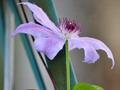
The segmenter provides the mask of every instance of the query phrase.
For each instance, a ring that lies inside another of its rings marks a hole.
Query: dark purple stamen
[[[76,22],[74,20],[71,20],[67,18],[63,18],[63,20],[62,21],[60,21],[59,28],[60,28],[61,32],[64,32],[64,34],[70,33],[73,32],[76,33],[76,32],[79,33],[80,32],[80,26],[79,23]],[[62,31],[63,29],[64,31]],[[65,31],[65,32],[64,31]]]
[[[71,31],[75,30],[76,26],[76,23],[75,23],[71,21],[66,21],[65,24],[65,28],[70,31]]]

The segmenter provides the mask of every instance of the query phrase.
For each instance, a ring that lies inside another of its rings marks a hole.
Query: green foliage
[[[40,90],[46,90],[45,87],[44,82],[43,84],[43,79],[42,79],[38,64],[36,61],[36,59],[33,52],[30,42],[27,36],[28,35],[21,35],[21,39],[23,44],[28,57],[29,61],[31,65],[31,67],[35,76],[38,86]],[[13,0],[8,0],[8,2],[15,16],[16,24],[19,25],[23,23],[22,18],[20,15],[19,11],[16,5],[18,4]]]
[[[75,85],[73,89],[74,90],[104,90],[104,89],[100,87],[95,85],[91,85],[86,83],[79,83]]]
[[[56,83],[59,90],[66,90],[66,70],[65,55],[65,47],[64,49],[60,51],[56,57],[52,61],[50,60],[46,57],[46,62],[47,60],[48,67],[50,70],[54,78]],[[36,4],[44,10],[52,21],[53,21],[57,26],[59,21],[57,20],[59,19],[56,12],[53,0],[34,0],[34,3]],[[74,72],[72,65],[71,63],[70,71],[71,73],[70,72],[71,77],[70,75],[71,81],[71,90],[73,87],[77,82]],[[33,1],[33,0],[29,0],[32,1]]]
[[[3,0],[1,0],[0,3],[0,49],[1,59],[0,60],[1,60],[5,61],[3,60],[4,58],[4,53],[5,39],[5,15],[4,8],[4,4]]]
[[[99,86],[93,85],[97,90],[105,90],[103,88]]]
[[[3,72],[4,66],[4,51],[5,47],[4,49],[5,41],[5,23],[4,10],[4,1],[2,0],[0,0],[0,90],[3,90],[3,86],[4,80],[3,82],[4,78],[4,70]]]
[[[49,60],[46,56],[46,60],[49,68],[52,74],[59,89],[60,90],[66,90],[66,72],[65,67],[66,69],[65,60],[65,47],[56,57],[53,61]],[[39,72],[39,68],[35,59],[34,54],[32,51],[32,50],[28,37],[25,35],[21,35],[21,39],[25,48],[27,54],[34,74],[40,90],[45,90],[45,86],[43,81],[42,80],[41,73]],[[58,20],[58,19],[55,9],[54,5],[53,0],[28,0],[29,2],[34,3],[41,7],[47,14],[52,21],[57,25],[59,21]],[[15,16],[15,20],[17,25],[19,25],[23,23],[23,22],[20,15],[19,11],[16,5],[17,3],[16,4],[15,0],[8,0],[8,2]],[[77,83],[74,73],[74,72],[72,68],[72,64],[71,67],[71,88]],[[19,6],[20,8],[20,5]]]

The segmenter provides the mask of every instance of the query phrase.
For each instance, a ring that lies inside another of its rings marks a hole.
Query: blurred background
[[[100,55],[100,59],[94,64],[87,64],[82,62],[82,61],[84,57],[84,52],[81,48],[81,50],[76,49],[70,52],[71,56],[71,61],[72,61],[75,72],[78,82],[83,82],[98,85],[102,87],[106,90],[119,90],[120,84],[120,56],[120,47],[119,49],[120,43],[119,39],[120,33],[120,0],[54,0],[54,2],[58,16],[59,16],[61,20],[62,18],[67,17],[71,19],[75,20],[81,23],[82,27],[82,31],[80,35],[81,36],[91,37],[94,38],[98,39],[102,41],[110,48],[113,53],[115,60],[115,66],[112,70],[111,68],[112,64],[111,59],[109,59],[104,51],[97,51]],[[32,88],[34,89],[38,89],[38,87],[35,81],[35,79],[29,63],[21,41],[19,36],[16,36],[13,41],[13,37],[8,39],[11,40],[12,44],[8,45],[8,48],[12,46],[12,52],[10,57],[12,61],[11,67],[12,69],[13,75],[12,79],[14,83],[14,89],[17,90],[24,90]],[[3,88],[3,66],[1,58],[2,57],[2,53],[0,51],[0,88]],[[52,90],[52,86],[50,82],[51,81],[47,79],[46,83],[49,84],[46,86],[50,89],[47,90]],[[14,22],[14,16],[9,9],[8,10],[11,18]],[[40,66],[42,69],[43,67],[42,72],[44,72],[44,74],[45,80],[48,77],[44,71],[44,67]],[[10,31],[15,31],[15,27],[10,29],[13,29]]]
[[[82,49],[81,51],[77,49],[71,52],[71,56],[73,64],[77,78],[79,82],[85,82],[102,86],[106,90],[119,90],[120,80],[120,76],[119,78],[120,72],[120,68],[119,70],[120,63],[120,59],[119,61],[120,55],[119,56],[120,51],[120,47],[119,49],[120,43],[117,38],[119,37],[120,31],[120,4],[119,6],[120,1],[118,0],[76,0],[64,0],[66,1],[60,0],[55,0],[55,4],[57,8],[58,15],[62,18],[63,17],[69,17],[76,20],[80,22],[82,26],[82,32],[80,36],[87,36],[91,37],[96,38],[103,41],[112,51],[115,59],[115,66],[113,70],[110,69],[111,65],[111,60],[107,58],[107,55],[102,51],[98,51],[101,57],[100,58],[95,64],[91,64],[91,65],[84,63],[81,62],[81,60],[83,60],[83,53]]]

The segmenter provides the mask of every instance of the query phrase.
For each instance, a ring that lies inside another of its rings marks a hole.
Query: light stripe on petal
[[[89,63],[94,63],[99,59],[99,55],[98,54],[94,48],[93,46],[92,48],[92,45],[83,40],[82,40],[79,38],[71,38],[70,40],[69,38],[69,42],[72,46],[73,44],[75,49],[75,47],[80,49],[83,48],[85,53],[85,55],[84,62]]]
[[[29,34],[35,37],[35,38],[38,37],[44,37],[53,36],[54,34],[48,29],[40,25],[36,24],[32,22],[28,22],[30,23],[22,24],[16,28],[16,29],[12,34],[12,36],[14,36],[19,33],[22,33]]]
[[[42,52],[50,59],[53,60],[51,59],[55,59],[54,58],[63,47],[64,43],[65,45],[65,40],[60,38],[52,37],[45,38],[41,37],[39,38],[38,38],[35,40],[34,45],[37,50],[37,51]]]
[[[85,41],[92,45],[96,50],[100,50],[100,49],[105,51],[107,54],[109,59],[110,57],[112,60],[112,67],[110,68],[113,68],[115,64],[113,55],[110,49],[101,41],[97,39],[86,37],[81,37],[80,39]]]
[[[36,20],[37,21],[42,24],[42,25],[47,27],[51,29],[52,30],[59,32],[59,30],[55,25],[48,17],[46,14],[41,8],[34,4],[32,4],[28,2],[23,2],[19,4],[22,4],[27,5],[33,13],[33,15]]]

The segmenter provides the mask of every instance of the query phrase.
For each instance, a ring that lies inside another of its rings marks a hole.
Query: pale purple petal
[[[92,48],[92,45],[83,40],[82,40],[79,38],[72,38],[70,39],[69,40],[69,44],[73,45],[73,48],[79,48],[79,49],[83,48],[85,53],[85,55],[84,62],[89,63],[94,63],[98,60],[96,59],[99,59],[99,55],[98,54],[94,48],[93,46]]]
[[[72,44],[69,40],[69,51],[73,50],[73,49],[77,48],[73,42]]]
[[[99,55],[94,48],[90,45],[84,45],[83,48],[85,53],[85,57],[83,62],[90,63],[94,63],[99,59]],[[86,42],[86,44],[87,44],[87,43]]]
[[[19,33],[22,33],[29,34],[35,37],[35,38],[38,37],[45,37],[52,36],[55,34],[48,29],[40,25],[36,24],[32,22],[28,22],[30,23],[22,24],[16,28],[16,29],[12,34],[12,36],[14,36]]]
[[[34,4],[32,4],[28,2],[23,2],[19,4],[22,4],[27,5],[33,13],[33,15],[36,20],[37,21],[42,24],[42,25],[47,27],[51,29],[52,30],[59,32],[59,30],[55,25],[48,17],[46,14],[41,8]]]
[[[112,60],[112,67],[110,68],[113,68],[115,64],[113,55],[110,49],[101,41],[97,39],[86,37],[81,37],[80,39],[85,41],[92,45],[96,50],[104,50],[107,54],[109,59],[110,57]]]
[[[73,50],[73,49],[77,48],[75,44],[70,42],[69,43],[69,51]],[[81,38],[77,35],[75,35],[74,38]]]
[[[51,59],[55,59],[54,58],[63,47],[64,43],[65,45],[65,40],[60,38],[55,37],[51,37],[45,38],[41,37],[43,38],[37,38],[34,43],[34,45],[37,51],[42,52],[50,59],[53,60]]]

